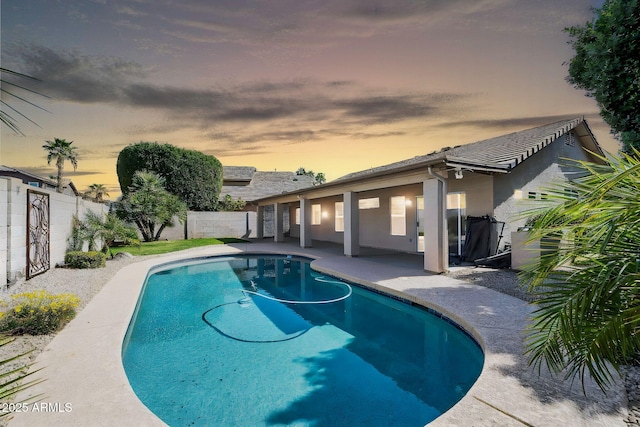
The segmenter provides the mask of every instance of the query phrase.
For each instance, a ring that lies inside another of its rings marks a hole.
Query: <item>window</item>
[[[359,209],[370,209],[379,208],[380,206],[379,202],[379,198],[375,197],[377,198],[373,198],[363,199],[359,200]]]
[[[344,232],[344,203],[342,202],[336,202],[335,205],[335,231],[338,232]]]
[[[312,205],[312,222],[311,220],[312,225],[320,225],[321,223],[321,215],[322,217],[321,210],[321,205],[319,204],[316,204]]]
[[[395,196],[390,198],[390,206],[391,228],[391,235],[395,235],[402,236],[406,235],[406,201],[404,196]]]
[[[295,223],[296,225],[300,225],[301,221],[301,216],[300,212],[301,212],[300,208],[296,208],[295,211]]]

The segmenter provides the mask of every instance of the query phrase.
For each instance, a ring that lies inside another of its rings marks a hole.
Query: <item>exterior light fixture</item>
[[[463,174],[462,170],[458,168],[458,169],[455,170],[455,179],[459,180],[463,178]]]

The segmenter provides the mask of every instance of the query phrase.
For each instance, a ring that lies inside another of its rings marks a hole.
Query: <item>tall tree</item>
[[[592,22],[588,22],[583,26],[573,26],[565,30],[571,37],[570,43],[575,51],[575,56],[570,60],[568,81],[578,88],[587,91],[587,96],[594,97],[601,111],[601,116],[610,126],[613,133],[623,142],[623,151],[630,152],[632,147],[640,148],[640,0],[606,0],[600,9],[594,9],[595,17]]]
[[[105,186],[102,184],[95,183],[90,185],[88,189],[85,193],[85,196],[91,199],[93,202],[100,203],[104,201],[104,197],[109,195]]]
[[[56,190],[59,194],[63,192],[63,178],[64,162],[69,161],[72,165],[75,171],[77,168],[77,157],[76,148],[71,146],[74,141],[67,141],[64,139],[54,138],[54,141],[46,141],[46,144],[42,146],[47,152],[47,161],[49,165],[54,158],[56,160],[57,174],[57,186]]]
[[[565,372],[567,377],[580,377],[584,380],[587,373],[604,389],[609,385],[620,365],[637,356],[640,350],[640,200],[640,151],[605,160],[607,164],[601,165],[584,162],[577,162],[581,177],[545,190],[548,200],[536,202],[546,205],[529,213],[535,218],[531,238],[540,240],[544,254],[537,262],[524,268],[522,278],[539,297],[527,339],[528,352],[534,365],[546,365],[554,372]]]
[[[119,153],[117,161],[117,172],[120,185],[123,194],[128,192],[135,173],[144,170],[157,173],[165,180],[165,187],[167,191],[178,196],[191,210],[200,211],[212,211],[216,209],[219,194],[222,187],[223,175],[222,165],[217,158],[194,150],[188,150],[171,145],[146,142],[141,142],[126,147]]]
[[[317,185],[322,184],[326,182],[326,178],[324,173],[323,172],[315,173],[311,170],[307,171],[304,167],[299,167],[296,172],[296,175],[301,176],[309,176],[314,179],[313,185]]]
[[[139,171],[134,174],[132,182],[127,192],[122,196],[117,204],[116,212],[118,216],[125,221],[135,223],[146,242],[159,240],[161,234],[165,227],[173,225],[175,216],[182,222],[186,219],[187,207],[178,197],[168,192],[164,187],[164,179],[156,173],[143,171]]]

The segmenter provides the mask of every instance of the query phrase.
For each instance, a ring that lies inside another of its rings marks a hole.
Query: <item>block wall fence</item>
[[[168,240],[175,240],[199,238],[231,238],[231,237],[248,239],[258,237],[257,226],[258,217],[256,212],[251,211],[247,212],[204,212],[188,211],[186,224],[180,224],[176,221],[174,227],[166,227],[163,231],[160,238]],[[263,233],[262,237],[273,237],[275,227],[273,206],[265,206],[263,213]]]
[[[58,193],[53,190],[32,187],[15,178],[0,177],[0,287],[26,277],[27,257],[27,207],[28,201],[27,190],[32,189],[49,195],[50,269],[63,262],[68,248],[73,226],[73,215],[82,220],[88,210],[107,213],[109,208],[105,205],[92,202],[81,198]],[[161,239],[176,240],[211,237],[215,238],[232,237],[249,239],[257,237],[257,212],[201,212],[189,211],[186,224],[175,223],[174,227],[167,227],[162,231]],[[265,207],[264,212],[263,237],[272,237],[274,230],[273,207]]]
[[[27,190],[30,189],[49,194],[50,221],[49,225],[50,253],[50,268],[54,268],[56,264],[63,263],[72,229],[72,218],[76,214],[81,220],[87,211],[91,210],[97,213],[108,211],[107,205],[90,202],[81,198],[58,193],[54,190],[32,187],[15,178],[0,177],[0,286],[24,278],[26,274],[27,254]]]

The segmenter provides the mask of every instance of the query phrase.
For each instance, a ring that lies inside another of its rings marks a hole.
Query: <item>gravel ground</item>
[[[38,290],[45,290],[52,294],[72,293],[78,296],[81,301],[77,311],[82,310],[88,303],[115,274],[119,269],[133,262],[140,261],[142,257],[134,258],[122,256],[107,261],[106,267],[95,269],[76,269],[54,268],[27,281],[19,280],[8,288],[0,289],[0,300],[11,301],[11,295]],[[54,338],[55,334],[33,336],[29,335],[18,336],[9,344],[0,347],[0,361],[21,354],[30,353],[9,364],[2,366],[2,372],[23,367],[28,364],[33,363],[38,354],[42,352],[47,344]],[[0,418],[0,427],[5,425],[8,420]],[[36,373],[34,379],[38,378]]]
[[[95,269],[76,269],[54,268],[27,281],[21,280],[0,291],[0,300],[11,301],[11,295],[38,290],[45,290],[51,294],[72,293],[78,296],[81,301],[77,311],[82,310],[88,303],[114,275],[119,269],[141,259],[121,256],[107,262],[106,267]],[[33,336],[28,335],[15,337],[15,341],[0,348],[0,360],[8,354],[13,355],[30,351],[29,358],[33,361],[56,334]]]
[[[514,270],[506,269],[494,269],[482,267],[453,267],[448,274],[450,277],[471,282],[475,284],[493,289],[499,292],[507,294],[528,302],[532,302],[535,298],[524,289],[519,286],[517,274]]]
[[[536,299],[519,285],[517,274],[515,271],[506,269],[501,270],[479,267],[455,267],[448,275],[455,278],[471,282],[478,285],[484,286],[529,302],[533,301]],[[640,426],[640,366],[627,366],[623,368],[623,374],[628,401],[628,414],[625,420],[627,426],[634,427]]]
[[[78,312],[92,299],[120,268],[149,257],[120,257],[107,261],[106,268],[77,270],[73,269],[55,268],[28,281],[20,281],[7,289],[0,290],[0,300],[10,300],[10,296],[13,294],[43,289],[54,294],[70,292],[77,295],[81,301]],[[487,287],[529,302],[535,300],[532,296],[519,286],[517,275],[513,270],[500,270],[478,267],[455,267],[447,274],[451,277],[471,282],[478,285]],[[16,337],[14,341],[0,348],[0,360],[22,353],[32,351],[29,355],[22,358],[12,366],[18,367],[34,361],[37,356],[53,338],[55,334],[35,336],[28,335]],[[640,426],[640,367],[625,367],[624,373],[629,403],[629,414],[626,420],[628,426]],[[5,421],[0,420],[0,426],[5,425]]]

